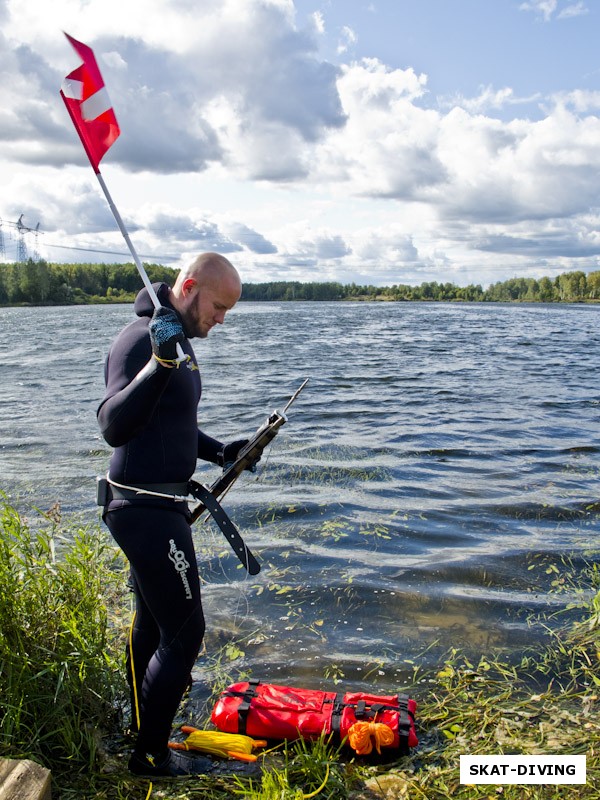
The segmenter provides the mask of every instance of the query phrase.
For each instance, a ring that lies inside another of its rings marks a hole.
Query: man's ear
[[[181,288],[181,293],[183,298],[188,298],[197,288],[197,281],[191,277],[187,277],[183,282]]]

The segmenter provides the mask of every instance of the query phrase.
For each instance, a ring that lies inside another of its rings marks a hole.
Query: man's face
[[[188,292],[186,299],[186,307],[182,312],[188,338],[206,338],[209,332],[214,325],[223,323],[226,314],[238,301],[241,293],[241,289],[237,280],[228,277],[217,284],[213,283],[201,286],[191,279],[189,287],[184,284],[184,290]]]

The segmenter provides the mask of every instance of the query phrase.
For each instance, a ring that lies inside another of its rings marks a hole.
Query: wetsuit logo
[[[185,591],[186,599],[192,599],[192,594],[191,589],[187,575],[187,571],[190,567],[190,563],[186,560],[184,552],[182,550],[178,550],[174,540],[172,538],[170,542],[169,558],[172,562],[176,570],[179,574]]]

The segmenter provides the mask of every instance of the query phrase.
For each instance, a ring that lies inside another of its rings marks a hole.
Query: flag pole
[[[137,254],[119,212],[114,203],[99,169],[99,163],[106,152],[120,135],[120,129],[92,49],[65,33],[66,37],[83,61],[81,65],[66,76],[60,93],[92,167],[119,228],[127,244],[136,266],[155,309],[162,307],[160,301]],[[176,347],[178,363],[188,359],[178,341]]]
[[[127,244],[139,273],[155,308],[158,309],[161,305],[160,301],[152,285],[135,249],[119,212],[112,199],[111,195],[99,169],[95,173],[112,213],[123,236]],[[188,359],[179,342],[176,342],[177,361],[182,362]]]
[[[139,273],[156,310],[161,304],[135,249],[120,214],[113,201],[107,186],[99,170],[97,170],[96,175],[107,201],[112,213],[123,236],[127,244]],[[182,351],[179,355],[183,355]]]

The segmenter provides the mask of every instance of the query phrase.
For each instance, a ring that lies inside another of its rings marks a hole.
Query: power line
[[[91,252],[101,254],[108,254],[118,256],[130,256],[130,252],[124,252],[83,247],[54,244],[45,242],[43,246],[58,249],[62,249],[87,252]],[[178,260],[178,257],[170,255],[140,254],[141,257],[148,259],[154,259],[164,261],[174,261]]]
[[[16,223],[0,219],[0,257],[5,256],[4,238],[2,230],[3,225],[13,228],[18,232],[17,241],[17,254],[16,261],[25,262],[29,256],[25,237],[29,234],[33,234],[35,244],[32,256],[35,261],[39,260],[38,239],[39,234],[45,232],[40,230],[40,223],[38,222],[35,228],[29,227],[23,223],[24,214],[21,214]],[[129,252],[99,249],[94,247],[72,246],[44,242],[44,247],[67,250],[105,254],[116,256],[130,256]],[[179,257],[171,255],[141,254],[141,257],[158,262],[171,261],[177,261]]]
[[[17,262],[25,262],[27,259],[27,249],[25,241],[25,233],[34,230],[29,228],[22,223],[23,214],[21,214],[16,224],[17,229],[19,234],[17,246]]]

